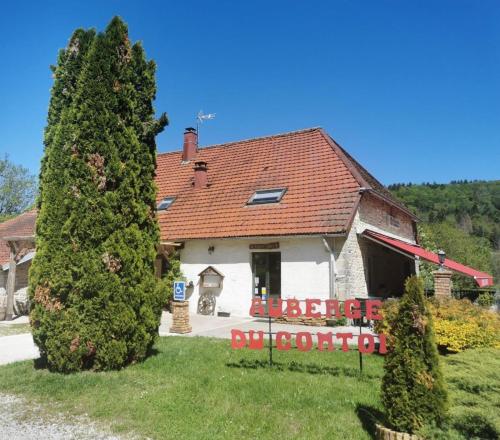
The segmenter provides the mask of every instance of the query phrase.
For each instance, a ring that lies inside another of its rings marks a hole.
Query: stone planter
[[[416,435],[412,434],[398,432],[384,427],[376,423],[376,439],[379,440],[423,440],[422,438]]]
[[[1,321],[5,320],[6,314],[6,306],[0,306],[0,321]]]

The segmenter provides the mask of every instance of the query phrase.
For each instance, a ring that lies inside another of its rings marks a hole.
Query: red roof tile
[[[2,265],[9,261],[10,252],[6,242],[2,239],[5,237],[22,236],[33,236],[35,231],[36,210],[30,210],[16,217],[1,223],[0,224],[0,265]]]
[[[347,231],[358,200],[361,186],[376,191],[384,187],[338,146],[322,129],[315,128],[283,134],[200,148],[195,159],[207,162],[209,187],[201,189],[193,189],[193,162],[181,163],[181,152],[158,154],[157,169],[158,201],[168,196],[175,196],[177,200],[165,211],[160,211],[158,216],[163,240],[180,240],[184,239],[340,233]],[[257,189],[288,188],[281,201],[275,204],[248,206],[247,201]]]

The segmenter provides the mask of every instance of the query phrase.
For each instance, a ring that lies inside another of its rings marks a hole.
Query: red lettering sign
[[[301,301],[297,299],[286,299],[286,300],[270,298],[265,301],[258,297],[254,297],[250,309],[250,316],[277,318],[284,316],[291,318],[307,317],[317,319],[322,317],[339,319],[343,316],[352,320],[358,320],[363,318],[362,305],[361,301],[357,299],[348,299],[343,302],[343,311],[341,306],[342,301],[331,299],[324,300],[311,298],[302,301],[306,306],[301,308]],[[374,353],[377,347],[376,343],[378,338],[378,353],[383,354],[387,353],[387,346],[386,335],[382,334],[363,333],[356,335],[349,333],[318,332],[314,334],[307,331],[297,332],[294,338],[291,332],[278,331],[275,336],[276,348],[281,351],[289,351],[293,345],[300,351],[307,352],[316,347],[320,351],[335,351],[335,343],[340,344],[340,349],[346,353],[357,335],[357,347],[360,353],[367,354]],[[251,330],[247,332],[236,329],[231,329],[231,345],[233,349],[241,349],[246,347],[253,350],[262,350],[264,346],[264,337],[267,332]],[[380,300],[368,299],[363,302],[366,307],[365,319],[370,321],[383,319],[379,312],[382,303]],[[325,303],[324,314],[320,311],[322,303]]]

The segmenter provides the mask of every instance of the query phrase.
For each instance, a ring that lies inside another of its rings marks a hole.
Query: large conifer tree
[[[82,58],[78,66],[71,64],[71,89],[61,87],[62,78],[69,80],[68,60],[74,52],[74,36],[68,48],[59,58],[46,133],[46,148],[41,177],[41,192],[37,225],[37,252],[30,274],[30,291],[33,304],[31,315],[34,338],[50,370],[66,372],[88,369],[101,370],[118,368],[144,358],[154,341],[161,313],[161,293],[154,275],[154,261],[159,234],[155,214],[155,195],[154,176],[156,152],[155,137],[167,123],[165,115],[155,121],[152,103],[156,92],[154,63],[146,61],[141,45],[130,46],[126,24],[114,17],[104,33],[96,35],[83,31],[78,38],[77,53]],[[83,34],[90,45],[82,51]],[[57,70],[67,75],[60,78]]]

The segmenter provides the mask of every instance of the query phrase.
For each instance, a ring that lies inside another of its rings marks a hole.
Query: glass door
[[[262,298],[264,300],[270,298],[281,298],[281,252],[256,252],[252,254],[253,291],[253,296]]]

